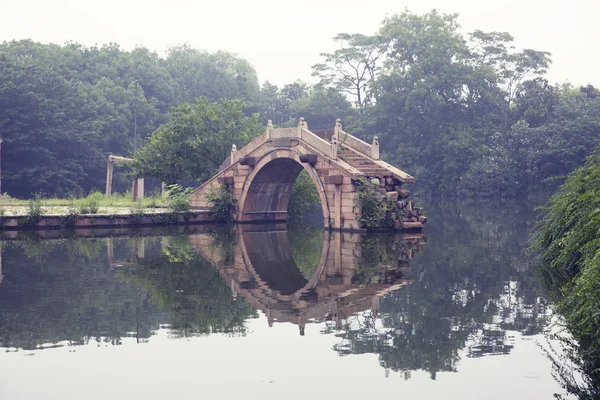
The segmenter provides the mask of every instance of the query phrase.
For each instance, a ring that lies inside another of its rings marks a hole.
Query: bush
[[[219,189],[211,190],[208,194],[208,199],[211,205],[210,210],[214,213],[217,220],[230,223],[234,221],[235,205],[235,199],[231,185],[224,185],[219,187]]]
[[[95,214],[98,212],[100,203],[104,198],[104,194],[103,196],[102,193],[95,191],[97,192],[92,192],[85,198],[80,200],[78,207],[79,214]]]
[[[379,193],[376,189],[378,186],[364,178],[359,180],[358,195],[358,200],[361,211],[359,220],[361,227],[369,230],[376,229],[389,229],[395,227],[395,221],[392,215],[396,215],[396,220],[402,220],[402,214],[393,201]]]
[[[186,212],[190,210],[191,206],[191,189],[187,188],[183,190],[182,186],[177,184],[168,185],[167,200],[170,208],[175,212]]]
[[[41,194],[37,193],[33,198],[29,200],[28,205],[28,211],[25,217],[24,221],[24,225],[28,226],[32,226],[37,225],[41,218],[42,210],[42,198]]]

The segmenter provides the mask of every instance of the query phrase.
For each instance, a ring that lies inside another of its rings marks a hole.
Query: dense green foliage
[[[589,397],[580,397],[593,399],[600,395],[600,148],[588,157],[584,166],[571,173],[559,192],[553,196],[544,209],[544,216],[534,238],[532,246],[539,256],[539,264],[540,274],[546,287],[556,303],[557,311],[564,316],[567,328],[580,345],[578,352],[590,392]]]
[[[358,202],[361,210],[360,221],[361,227],[367,229],[387,229],[394,228],[395,219],[402,220],[403,214],[398,208],[395,202],[379,193],[379,182],[373,183],[363,179],[358,187]]]
[[[314,183],[308,172],[302,170],[292,187],[292,191],[288,206],[288,219],[292,220],[296,220],[310,212],[319,209],[321,201]]]
[[[191,189],[188,188],[184,189],[179,184],[173,184],[168,187],[167,198],[168,203],[170,208],[175,212],[186,212],[190,210],[191,204]]]
[[[323,55],[324,62],[313,67],[323,86],[351,96],[356,108],[347,131],[361,135],[367,142],[376,134],[379,138],[384,158],[417,177],[419,191],[430,194],[480,196],[515,196],[540,188],[544,179],[565,174],[581,164],[587,153],[600,139],[600,99],[598,90],[590,86],[578,89],[567,86],[552,86],[542,77],[551,61],[547,52],[528,49],[518,52],[513,49],[513,37],[508,33],[475,31],[467,35],[461,34],[457,15],[431,12],[419,16],[406,11],[386,19],[376,35],[340,34],[335,37],[342,49]]]
[[[88,192],[92,187],[103,188],[105,183],[106,156],[110,154],[129,155],[162,124],[169,120],[169,107],[187,102],[192,104],[200,97],[206,97],[210,101],[239,98],[255,103],[260,97],[258,81],[254,70],[248,62],[225,52],[207,53],[184,46],[169,49],[167,57],[163,58],[143,47],[124,52],[117,44],[89,48],[75,43],[69,43],[63,46],[42,44],[24,40],[0,43],[0,136],[2,140],[3,190],[17,197],[24,197],[40,190],[49,194],[66,194],[79,191]],[[115,189],[124,190],[127,186],[127,180],[123,174],[117,174],[114,181]]]
[[[170,121],[160,126],[151,136],[148,143],[135,154],[136,162],[133,167],[136,174],[143,176],[151,176],[170,183],[188,179],[205,181],[217,172],[220,166],[229,155],[233,144],[241,148],[252,139],[260,134],[263,129],[258,122],[258,115],[248,116],[244,114],[244,102],[240,100],[222,100],[218,102],[210,102],[207,98],[201,97],[192,105],[187,103],[172,109]]]
[[[208,194],[208,200],[210,204],[210,209],[214,214],[216,219],[223,222],[233,222],[236,208],[236,200],[231,185],[222,185],[217,189],[211,190]]]
[[[106,156],[112,153],[139,158],[136,172],[172,183],[184,181],[196,184],[210,176],[224,160],[234,142],[240,149],[270,118],[277,126],[295,126],[298,117],[305,117],[310,129],[331,129],[337,117],[344,121],[344,129],[368,141],[376,134],[380,140],[383,158],[414,175],[419,183],[417,190],[425,194],[479,196],[518,196],[553,184],[545,179],[565,175],[582,164],[587,152],[598,143],[600,135],[600,92],[594,87],[553,86],[543,78],[551,62],[549,53],[530,49],[515,51],[510,33],[476,30],[466,35],[461,32],[458,16],[434,11],[420,15],[405,11],[385,19],[375,35],[340,33],[333,38],[340,48],[323,56],[322,62],[313,67],[316,85],[297,81],[278,87],[267,82],[260,86],[255,69],[246,61],[226,52],[207,53],[184,46],[170,48],[164,58],[143,47],[124,52],[115,44],[89,48],[75,43],[45,45],[26,40],[0,44],[0,136],[3,140],[3,190],[22,198],[38,191],[62,195],[104,187]],[[116,191],[128,187],[124,172],[117,172],[114,181]]]

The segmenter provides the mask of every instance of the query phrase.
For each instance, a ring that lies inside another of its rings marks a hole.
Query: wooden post
[[[138,183],[137,179],[135,179],[132,181],[131,194],[131,198],[133,202],[137,201],[137,189]]]
[[[138,192],[137,195],[137,199],[143,199],[144,197],[144,179],[143,177],[137,179],[138,184],[137,185]]]
[[[161,184],[161,197],[166,197],[166,185],[163,181]]]
[[[109,156],[107,167],[106,189],[105,194],[106,198],[110,198],[111,196],[112,189],[113,169],[113,162]]]

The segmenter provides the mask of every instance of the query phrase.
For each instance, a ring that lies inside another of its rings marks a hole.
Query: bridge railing
[[[334,159],[338,159],[337,154],[340,145],[349,147],[359,153],[376,160],[379,160],[379,146],[377,138],[374,139],[373,144],[369,144],[341,129],[341,123],[339,119],[336,121],[336,125],[333,131],[319,131],[319,133],[326,133],[326,135],[320,134],[316,134],[310,131],[302,118],[297,128],[274,128],[270,122],[265,131],[245,146],[239,150],[233,145],[231,154],[220,167],[220,171],[240,160],[255,150],[268,140],[275,139],[291,139],[298,138],[322,153]],[[331,137],[331,142],[323,138]]]
[[[300,138],[305,142],[319,151],[335,159],[337,158],[337,152],[332,143],[325,140],[316,135],[310,131],[306,129],[302,128],[300,131]]]
[[[351,148],[362,154],[377,160],[379,159],[379,147],[377,139],[374,140],[374,144],[371,145],[352,135],[340,129],[338,141],[340,144]]]

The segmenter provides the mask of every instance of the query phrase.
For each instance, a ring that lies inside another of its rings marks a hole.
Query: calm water
[[[525,248],[534,213],[518,204],[461,206],[451,203],[425,205],[429,221],[424,235],[359,235],[326,233],[315,227],[254,226],[234,231],[204,226],[181,232],[136,232],[112,238],[41,240],[32,235],[2,242],[0,299],[0,399],[131,399],[200,398],[303,399],[307,398],[500,399],[550,399],[562,390],[552,376],[552,365],[543,352],[552,320],[551,310],[528,270]]]

